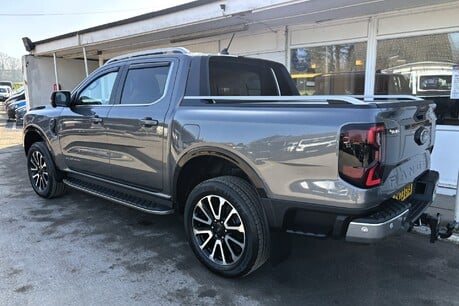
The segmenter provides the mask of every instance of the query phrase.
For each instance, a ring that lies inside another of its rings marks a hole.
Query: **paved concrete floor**
[[[186,242],[181,219],[176,216],[152,216],[72,190],[59,199],[45,200],[34,194],[27,179],[24,154],[20,145],[9,144],[0,150],[0,305],[232,305],[459,305],[459,245],[440,241],[433,245],[424,236],[411,233],[392,238],[375,245],[365,246],[330,240],[317,240],[300,236],[280,235],[276,236],[273,259],[259,270],[244,279],[224,279],[209,272],[196,260]],[[282,249],[287,249],[292,244],[290,257],[280,261]]]

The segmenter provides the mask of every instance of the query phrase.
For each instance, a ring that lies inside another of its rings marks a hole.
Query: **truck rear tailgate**
[[[435,133],[434,135],[436,117],[434,113],[435,104],[428,101],[412,101],[414,102],[378,103],[378,106],[383,109],[377,116],[377,122],[382,122],[385,128],[382,157],[383,165],[383,171],[382,184],[379,190],[383,193],[394,193],[413,181],[417,177],[430,168],[430,154],[433,148]]]

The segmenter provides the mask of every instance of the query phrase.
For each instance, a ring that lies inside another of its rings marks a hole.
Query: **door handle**
[[[150,117],[146,117],[140,120],[141,121],[143,126],[147,127],[151,127],[156,126],[159,124],[158,120],[155,120]]]
[[[103,119],[101,118],[97,115],[96,114],[93,118],[92,116],[92,121],[94,124],[98,124],[103,122]]]

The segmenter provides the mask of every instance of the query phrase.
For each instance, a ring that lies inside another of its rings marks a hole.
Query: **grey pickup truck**
[[[261,266],[269,258],[272,229],[366,243],[375,241],[410,228],[432,202],[439,174],[430,170],[430,156],[434,146],[435,124],[434,104],[409,96],[360,97],[340,96],[300,96],[286,68],[278,63],[265,60],[224,55],[193,54],[182,48],[170,48],[127,54],[110,60],[94,72],[71,92],[59,91],[52,93],[50,106],[31,109],[24,118],[24,143],[29,177],[34,190],[40,197],[53,198],[63,194],[67,186],[149,213],[162,215],[176,212],[184,215],[184,226],[190,246],[199,260],[212,271],[227,277],[244,276]]]

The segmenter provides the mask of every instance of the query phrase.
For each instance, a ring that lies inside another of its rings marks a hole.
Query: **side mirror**
[[[68,91],[56,91],[52,93],[50,102],[53,107],[69,107],[71,102],[71,93]]]

